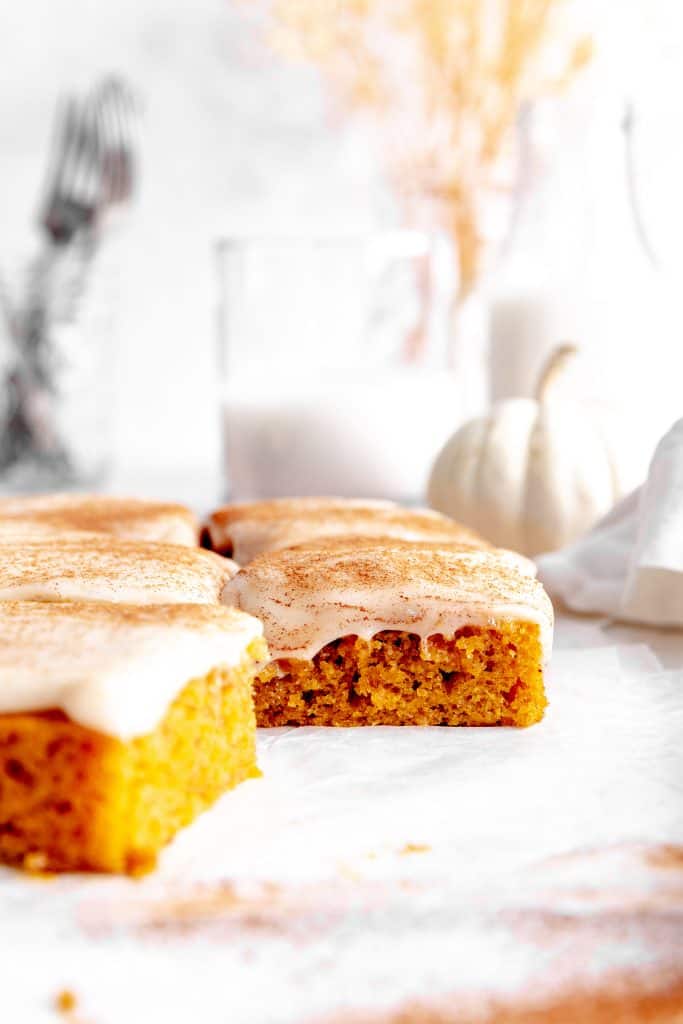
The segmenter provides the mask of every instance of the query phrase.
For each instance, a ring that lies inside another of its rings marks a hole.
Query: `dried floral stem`
[[[567,0],[270,0],[273,44],[281,51],[316,64],[328,79],[343,109],[370,114],[381,131],[382,146],[394,184],[402,193],[430,196],[439,207],[440,225],[452,234],[459,257],[462,298],[470,293],[484,270],[486,242],[482,211],[490,195],[513,190],[503,172],[519,112],[529,100],[565,85],[591,57],[591,42],[583,37],[561,45],[562,56],[546,59],[558,37],[557,18]]]

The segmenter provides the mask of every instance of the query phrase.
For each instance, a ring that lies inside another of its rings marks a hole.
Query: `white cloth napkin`
[[[558,552],[544,555],[537,560],[539,576],[551,595],[560,599],[571,609],[583,612],[603,613],[613,618],[652,625],[683,627],[683,419],[679,419],[660,441],[651,462],[646,482],[622,501],[589,532],[572,545]]]

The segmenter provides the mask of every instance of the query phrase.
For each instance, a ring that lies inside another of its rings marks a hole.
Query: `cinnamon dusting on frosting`
[[[490,547],[487,543],[473,531],[434,511],[426,509],[408,509],[387,501],[332,498],[285,498],[251,503],[227,505],[215,511],[209,518],[206,528],[213,549],[231,554],[241,566],[263,553],[326,537],[350,534],[372,537],[386,536],[407,540],[437,540],[456,544],[463,547]]]
[[[126,539],[164,542],[192,546],[197,543],[198,527],[196,517],[187,507],[173,503],[164,503],[124,497],[66,493],[0,499],[0,534],[5,524],[41,524],[56,531],[82,530],[107,533]]]
[[[100,535],[72,533],[46,541],[34,540],[11,544],[0,539],[0,600],[86,600],[139,603],[220,603],[225,585],[238,569],[234,562],[206,551],[175,545],[125,541]]]
[[[539,581],[524,572],[504,553],[482,549],[458,550],[439,542],[349,536],[320,540],[260,556],[243,569],[226,586],[224,600],[262,619],[272,658],[311,658],[326,644],[345,635],[356,635],[368,639],[382,630],[403,630],[425,638],[436,634],[451,635],[465,625],[494,625],[499,621],[527,621],[539,624],[546,657],[550,650],[553,621],[552,606]]]
[[[154,730],[171,703],[188,682],[220,666],[233,667],[241,662],[249,645],[262,636],[262,626],[256,619],[228,607],[195,604],[143,605],[67,602],[0,601],[0,714],[59,709],[80,724],[124,740]]]

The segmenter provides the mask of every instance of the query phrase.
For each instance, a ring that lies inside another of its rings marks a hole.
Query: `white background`
[[[114,69],[128,76],[144,96],[143,171],[140,196],[124,238],[126,263],[121,284],[116,431],[116,447],[120,466],[148,489],[156,486],[147,471],[162,480],[171,470],[208,496],[216,482],[219,446],[214,353],[214,285],[210,242],[222,232],[295,229],[305,223],[338,225],[348,219],[349,206],[360,225],[367,222],[364,156],[323,132],[323,104],[314,76],[302,70],[282,70],[264,47],[259,49],[260,29],[254,26],[249,4],[235,5],[225,0],[198,0],[192,3],[164,0],[119,0],[111,4],[74,0],[30,0],[22,4],[3,3],[0,39],[0,260],[5,265],[30,242],[56,97],[64,87],[87,86],[101,73]]]
[[[86,85],[107,69],[122,71],[137,85],[145,98],[142,189],[125,241],[126,262],[120,302],[115,441],[120,481],[149,490],[165,490],[169,479],[180,496],[210,501],[218,491],[219,436],[214,351],[214,284],[210,243],[219,233],[364,225],[377,221],[378,205],[370,155],[338,124],[330,124],[315,76],[302,68],[286,68],[262,46],[252,3],[229,0],[117,0],[116,4],[87,0],[24,0],[20,3],[1,1],[0,43],[0,263],[10,263],[17,248],[29,244],[56,96],[65,87]],[[675,2],[604,2],[592,8],[603,45],[598,91],[608,104],[634,90],[646,97],[649,116],[645,173],[648,215],[664,248],[675,294],[678,278],[671,272],[683,224],[680,195],[681,74],[675,66],[681,37]],[[668,361],[663,378],[672,382],[681,344],[673,324],[671,338],[643,338],[643,357]],[[575,159],[582,146],[581,116],[571,128],[573,140],[565,159]],[[620,243],[616,244],[609,304],[614,304],[619,282]],[[590,108],[596,83],[577,100]],[[639,400],[658,405],[659,396],[647,394]],[[605,183],[605,201],[610,200],[611,183]],[[633,290],[633,273],[623,287]]]

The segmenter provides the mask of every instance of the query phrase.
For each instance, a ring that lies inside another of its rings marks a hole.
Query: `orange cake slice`
[[[198,524],[195,516],[189,509],[179,504],[157,502],[125,497],[67,493],[0,499],[0,533],[12,525],[42,524],[44,528],[60,531],[82,530],[107,533],[128,540],[155,541],[190,546],[196,545],[198,540]]]
[[[176,545],[126,541],[100,535],[72,534],[53,538],[49,543],[37,540],[12,543],[0,540],[0,600],[84,600],[135,603],[217,603],[221,601],[225,585],[238,569],[235,563],[208,551]]]
[[[68,602],[62,603],[0,602],[0,861],[42,871],[88,870],[136,873],[152,868],[160,848],[226,790],[258,773],[255,758],[255,725],[251,689],[255,660],[266,657],[260,622],[231,608],[196,605],[142,606]]]
[[[272,661],[259,671],[253,692],[259,726],[300,725],[529,725],[541,719],[546,703],[542,673],[551,649],[553,618],[552,606],[540,583],[499,552],[481,549],[457,550],[438,542],[378,538],[340,537],[310,543],[262,555],[239,572],[226,587],[225,601],[262,619]]]
[[[473,531],[438,513],[427,509],[409,509],[388,501],[332,498],[304,498],[277,499],[248,503],[227,505],[213,512],[207,520],[202,535],[203,543],[219,553],[232,556],[238,564],[245,565],[258,555],[320,538],[347,535],[374,537],[386,536],[407,540],[432,540],[452,543],[461,547],[490,547],[487,543]]]

